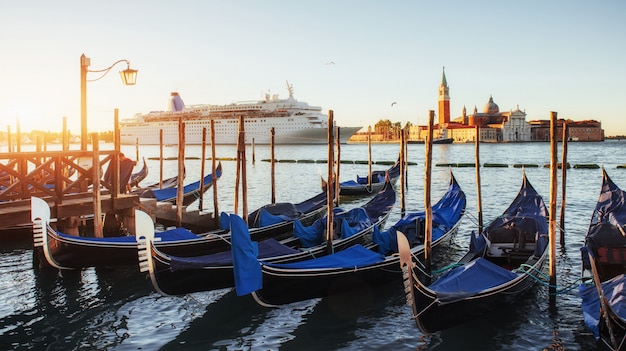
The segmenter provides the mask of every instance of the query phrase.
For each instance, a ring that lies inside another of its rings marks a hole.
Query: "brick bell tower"
[[[442,80],[439,87],[438,104],[438,124],[442,126],[450,122],[450,104],[449,89],[446,78],[445,73],[445,65],[443,68]]]

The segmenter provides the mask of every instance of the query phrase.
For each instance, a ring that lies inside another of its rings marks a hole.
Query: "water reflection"
[[[138,273],[136,267],[64,271],[32,269],[32,251],[28,246],[0,248],[0,349],[113,349],[118,350],[155,349],[166,350],[195,349],[269,349],[273,350],[338,349],[517,350],[561,349],[576,350],[596,349],[595,343],[583,325],[579,298],[576,290],[565,291],[557,297],[555,311],[550,311],[548,289],[539,285],[517,305],[496,311],[482,319],[442,332],[426,336],[419,333],[404,302],[402,288],[391,285],[353,299],[319,299],[276,310],[261,308],[248,297],[239,297],[227,290],[176,297],[163,297],[155,293],[145,275]],[[549,162],[549,147],[547,143],[523,144],[481,144],[481,163],[508,163],[508,168],[481,168],[483,210],[485,223],[498,216],[516,194],[521,184],[521,169],[510,166],[515,163],[536,163],[539,167],[525,169],[529,179],[546,201],[550,194],[550,173],[543,165]],[[580,273],[580,248],[601,187],[601,170],[573,169],[568,171],[565,248],[558,244],[557,281],[561,289],[575,283]],[[325,174],[326,165],[319,163],[278,163],[276,167],[277,201],[299,202],[320,192],[319,177]],[[615,182],[626,189],[626,171],[615,167],[626,162],[623,142],[600,143],[570,143],[568,160],[572,164],[597,162],[604,165]],[[462,221],[456,239],[440,260],[441,267],[459,257],[468,245],[469,233],[476,228],[476,202],[475,168],[451,168],[467,197],[467,215]],[[256,146],[256,164],[248,166],[249,208],[256,208],[269,202],[271,198],[269,183],[270,163],[261,160],[269,157],[269,146]],[[424,145],[409,145],[409,160],[416,164],[409,166],[406,197],[407,210],[422,210],[424,197]],[[435,145],[433,163],[474,163],[474,144]],[[223,161],[224,174],[218,183],[220,210],[232,211],[235,171],[235,161]],[[276,149],[277,159],[325,159],[327,151],[323,146],[283,146]],[[437,199],[447,190],[450,168],[433,166],[432,199]],[[373,145],[373,161],[393,161],[398,155],[398,145]],[[342,145],[342,159],[367,160],[367,150],[365,145]],[[348,179],[367,173],[368,165],[342,165],[342,179]],[[187,160],[188,180],[199,177],[200,160]],[[147,160],[151,171],[145,184],[158,181],[159,161]],[[231,146],[218,146],[218,157],[235,157],[236,149]],[[153,157],[159,154],[158,147],[141,147],[140,156]],[[165,161],[164,177],[176,173],[175,161]],[[353,198],[341,203],[347,208],[358,206],[368,199]],[[186,156],[200,156],[200,147],[189,146]],[[389,218],[388,225],[399,219],[399,203]],[[205,198],[204,208],[213,209],[212,191]],[[124,146],[122,152],[134,156],[134,146]],[[175,148],[167,148],[168,156],[175,156]]]

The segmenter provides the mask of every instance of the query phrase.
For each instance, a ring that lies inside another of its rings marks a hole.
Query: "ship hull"
[[[245,135],[246,143],[265,144],[271,144],[271,128],[275,129],[274,140],[275,145],[290,144],[327,144],[328,131],[326,127],[312,127],[305,125],[306,121],[300,121],[296,118],[289,118],[281,117],[280,119],[289,119],[289,121],[273,121],[270,117],[260,121],[245,121]],[[133,145],[137,144],[144,145],[160,145],[160,131],[163,130],[163,144],[178,144],[178,122],[170,120],[161,122],[138,122],[127,125],[122,125],[120,129],[120,144]],[[238,119],[224,119],[215,122],[215,144],[237,145],[238,125]],[[206,139],[210,144],[210,133],[211,125],[210,120],[194,120],[185,123],[185,145],[197,145],[202,144],[202,135],[204,128],[207,134]],[[340,142],[344,143],[362,127],[340,127]]]

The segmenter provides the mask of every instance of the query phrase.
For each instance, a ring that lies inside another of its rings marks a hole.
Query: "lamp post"
[[[100,77],[88,81],[96,81],[102,78],[117,64],[124,61],[127,65],[127,69],[119,72],[124,85],[135,85],[138,70],[132,69],[130,67],[130,61],[123,59],[117,61],[110,66],[102,70],[89,70],[90,63],[90,59],[83,54],[80,56],[81,78],[81,150],[87,150],[87,117],[86,98],[87,74],[88,72],[97,73],[103,73]]]

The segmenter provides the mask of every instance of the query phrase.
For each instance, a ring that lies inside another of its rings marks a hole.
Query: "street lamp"
[[[119,72],[124,85],[135,85],[138,70],[132,69],[130,67],[130,61],[123,59],[117,61],[107,68],[100,70],[88,70],[90,63],[90,59],[83,54],[80,56],[81,78],[81,150],[87,150],[87,119],[86,98],[87,72],[98,73],[103,73],[100,77],[88,81],[96,81],[102,78],[117,64],[124,61],[127,65],[127,69]]]

